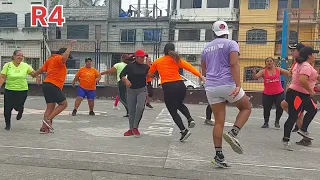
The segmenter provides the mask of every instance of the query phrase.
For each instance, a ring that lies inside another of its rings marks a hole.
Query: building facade
[[[170,39],[175,43],[177,51],[188,61],[198,68],[200,71],[200,65],[201,61],[200,56],[203,49],[206,44],[213,39],[212,24],[216,21],[221,20],[226,21],[229,27],[230,34],[228,38],[231,39],[237,40],[238,34],[239,5],[239,0],[171,0],[170,25]],[[189,72],[183,72],[183,75],[192,80],[198,82],[200,81]]]
[[[262,90],[263,87],[262,80],[252,80],[252,71],[254,66],[258,70],[264,67],[264,60],[268,57],[272,57],[276,59],[281,55],[282,25],[283,19],[283,13],[285,9],[287,9],[288,0],[242,0],[240,6],[239,37],[239,43],[241,51],[241,78],[244,88],[248,90]],[[290,36],[289,43],[296,43],[301,41],[307,45],[310,45],[314,47],[319,46],[314,42],[319,39],[319,32],[318,18],[317,14],[319,13],[319,0],[305,0],[301,1],[297,0],[292,0],[292,6],[290,26]]]
[[[45,5],[43,0],[32,0],[28,1],[14,0],[3,0],[0,4],[0,53],[1,67],[7,62],[11,61],[12,54],[14,50],[19,49],[23,51],[25,57],[25,61],[33,66],[33,68],[37,69],[41,63],[41,43],[43,39],[43,28],[39,27],[31,27],[31,20],[30,15],[31,9],[30,5]]]

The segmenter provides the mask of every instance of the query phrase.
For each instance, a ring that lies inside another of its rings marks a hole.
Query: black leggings
[[[126,114],[128,115],[129,111],[128,113],[127,97],[127,89],[125,83],[121,80],[119,81],[118,82],[118,93],[120,101],[124,106],[126,110]]]
[[[4,100],[4,113],[5,121],[6,125],[11,125],[11,120],[12,110],[14,109],[19,112],[23,111],[25,102],[27,97],[27,90],[25,91],[14,91],[5,89]]]
[[[284,92],[283,92],[279,94],[271,95],[263,94],[262,97],[263,112],[264,118],[264,122],[267,123],[269,122],[270,114],[270,112],[274,103],[275,106],[276,108],[276,117],[275,122],[278,123],[283,113],[283,110],[281,106],[281,103],[284,99]]]
[[[184,125],[180,116],[177,111],[179,110],[188,120],[192,118],[188,109],[183,103],[184,100],[186,95],[186,87],[183,81],[174,81],[176,82],[172,82],[164,83],[163,82],[162,87],[164,94],[164,98],[165,104],[168,110],[174,121],[181,131],[186,129]]]
[[[317,112],[317,108],[315,103],[313,99],[311,98],[309,94],[306,94],[290,89],[287,92],[286,97],[286,101],[288,104],[288,112],[289,116],[287,120],[284,125],[284,138],[285,142],[290,140],[291,131],[293,127],[295,122],[297,121],[298,117],[303,111],[307,112],[304,117],[303,122],[301,129],[302,131],[307,132],[308,127],[311,122],[315,116]]]
[[[206,118],[207,120],[211,120],[212,116],[212,110],[210,105],[208,105],[206,109]]]

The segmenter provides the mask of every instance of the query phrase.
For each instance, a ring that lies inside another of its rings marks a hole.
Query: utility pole
[[[292,10],[292,0],[288,0],[287,9],[288,9],[287,24],[287,36],[286,47],[287,49],[289,44],[290,38],[290,25]],[[288,54],[287,52],[287,56],[288,58]]]
[[[298,16],[297,33],[297,41],[299,41],[299,37],[300,25],[301,9],[301,0],[299,0]]]

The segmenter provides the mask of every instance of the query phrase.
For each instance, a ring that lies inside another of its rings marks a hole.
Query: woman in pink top
[[[276,106],[276,113],[275,126],[276,128],[280,128],[279,121],[283,113],[283,110],[281,106],[281,103],[284,99],[284,90],[282,87],[281,82],[280,75],[290,76],[290,72],[281,68],[277,67],[275,67],[274,60],[273,58],[269,57],[265,60],[265,63],[266,67],[258,72],[257,75],[255,68],[253,71],[253,78],[255,79],[264,78],[264,88],[262,98],[263,110],[264,120],[264,124],[261,128],[268,128],[269,126],[270,111],[271,111],[273,104]]]
[[[297,62],[292,71],[292,80],[286,95],[286,100],[288,104],[288,112],[289,116],[284,126],[284,136],[282,141],[286,150],[292,151],[290,140],[291,131],[300,114],[304,111],[307,112],[304,117],[302,126],[298,132],[302,136],[307,139],[314,140],[309,135],[307,131],[309,125],[315,116],[317,112],[317,108],[312,98],[315,94],[314,89],[316,83],[319,79],[318,73],[313,67],[312,65],[315,59],[315,54],[320,52],[310,47],[303,47],[299,52],[300,57],[296,60]]]

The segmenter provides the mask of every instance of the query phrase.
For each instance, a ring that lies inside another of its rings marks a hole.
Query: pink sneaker
[[[132,130],[129,130],[125,132],[124,135],[125,136],[130,136],[134,135]]]

